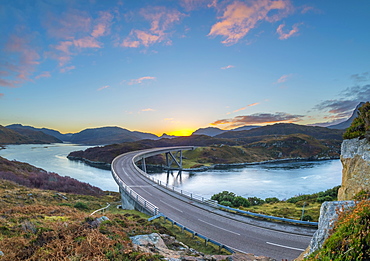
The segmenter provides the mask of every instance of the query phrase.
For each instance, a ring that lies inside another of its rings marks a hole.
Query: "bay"
[[[313,193],[325,190],[341,184],[341,176],[342,166],[340,160],[327,160],[327,161],[275,163],[245,166],[247,167],[222,170],[210,170],[203,172],[195,172],[183,171],[180,176],[176,170],[171,173],[164,172],[160,173],[150,173],[153,177],[171,186],[175,186],[181,189],[204,197],[209,198],[214,194],[227,190],[244,197],[249,197],[256,196],[261,198],[274,197],[281,199],[285,199],[296,195]],[[110,171],[91,167],[81,162],[68,160],[67,156],[71,151],[84,150],[91,147],[64,143],[66,144],[47,144],[37,145],[33,144],[21,145],[7,145],[5,149],[0,150],[0,156],[12,160],[14,159],[22,162],[26,162],[50,172],[55,172],[62,176],[69,176],[78,180],[89,183],[104,190],[118,191],[118,187],[113,179]]]
[[[84,146],[66,143],[56,143],[54,144],[37,144],[7,145],[5,149],[0,150],[0,156],[1,156],[9,160],[16,160],[21,162],[25,162],[50,172],[54,172],[62,176],[68,176],[100,188],[103,190],[118,191],[118,186],[114,180],[109,170],[104,170],[88,166],[85,163],[77,161],[72,161],[67,158],[68,154],[73,151],[84,150],[92,146]]]

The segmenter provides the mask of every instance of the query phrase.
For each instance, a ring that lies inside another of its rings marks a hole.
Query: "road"
[[[113,161],[112,167],[118,176],[137,193],[150,202],[157,206],[161,213],[196,232],[227,246],[237,251],[271,257],[277,260],[287,259],[291,260],[297,257],[309,244],[311,237],[315,230],[312,228],[302,228],[298,226],[257,220],[252,218],[247,218],[238,216],[197,203],[163,188],[140,174],[133,164],[133,158],[142,151],[136,151],[121,155]]]

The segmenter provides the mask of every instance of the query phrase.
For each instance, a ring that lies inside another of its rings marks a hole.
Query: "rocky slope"
[[[4,127],[0,125],[0,144],[41,144],[58,143],[63,142],[53,136],[46,134],[40,131],[36,131],[28,129],[13,128],[11,129]]]

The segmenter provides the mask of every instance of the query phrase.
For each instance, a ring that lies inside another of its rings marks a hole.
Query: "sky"
[[[325,126],[343,121],[348,118],[359,101],[370,101],[370,0],[362,0],[165,0],[0,0],[0,125],[19,124],[56,129],[63,133],[78,132],[84,129],[106,126],[117,126],[131,130],[158,134],[187,135],[199,128],[212,127],[231,129],[247,125],[262,125],[284,123]]]

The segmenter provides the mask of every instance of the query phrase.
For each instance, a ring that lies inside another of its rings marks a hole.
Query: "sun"
[[[195,131],[191,129],[180,129],[182,130],[178,130],[170,132],[169,135],[178,136],[189,136]]]

